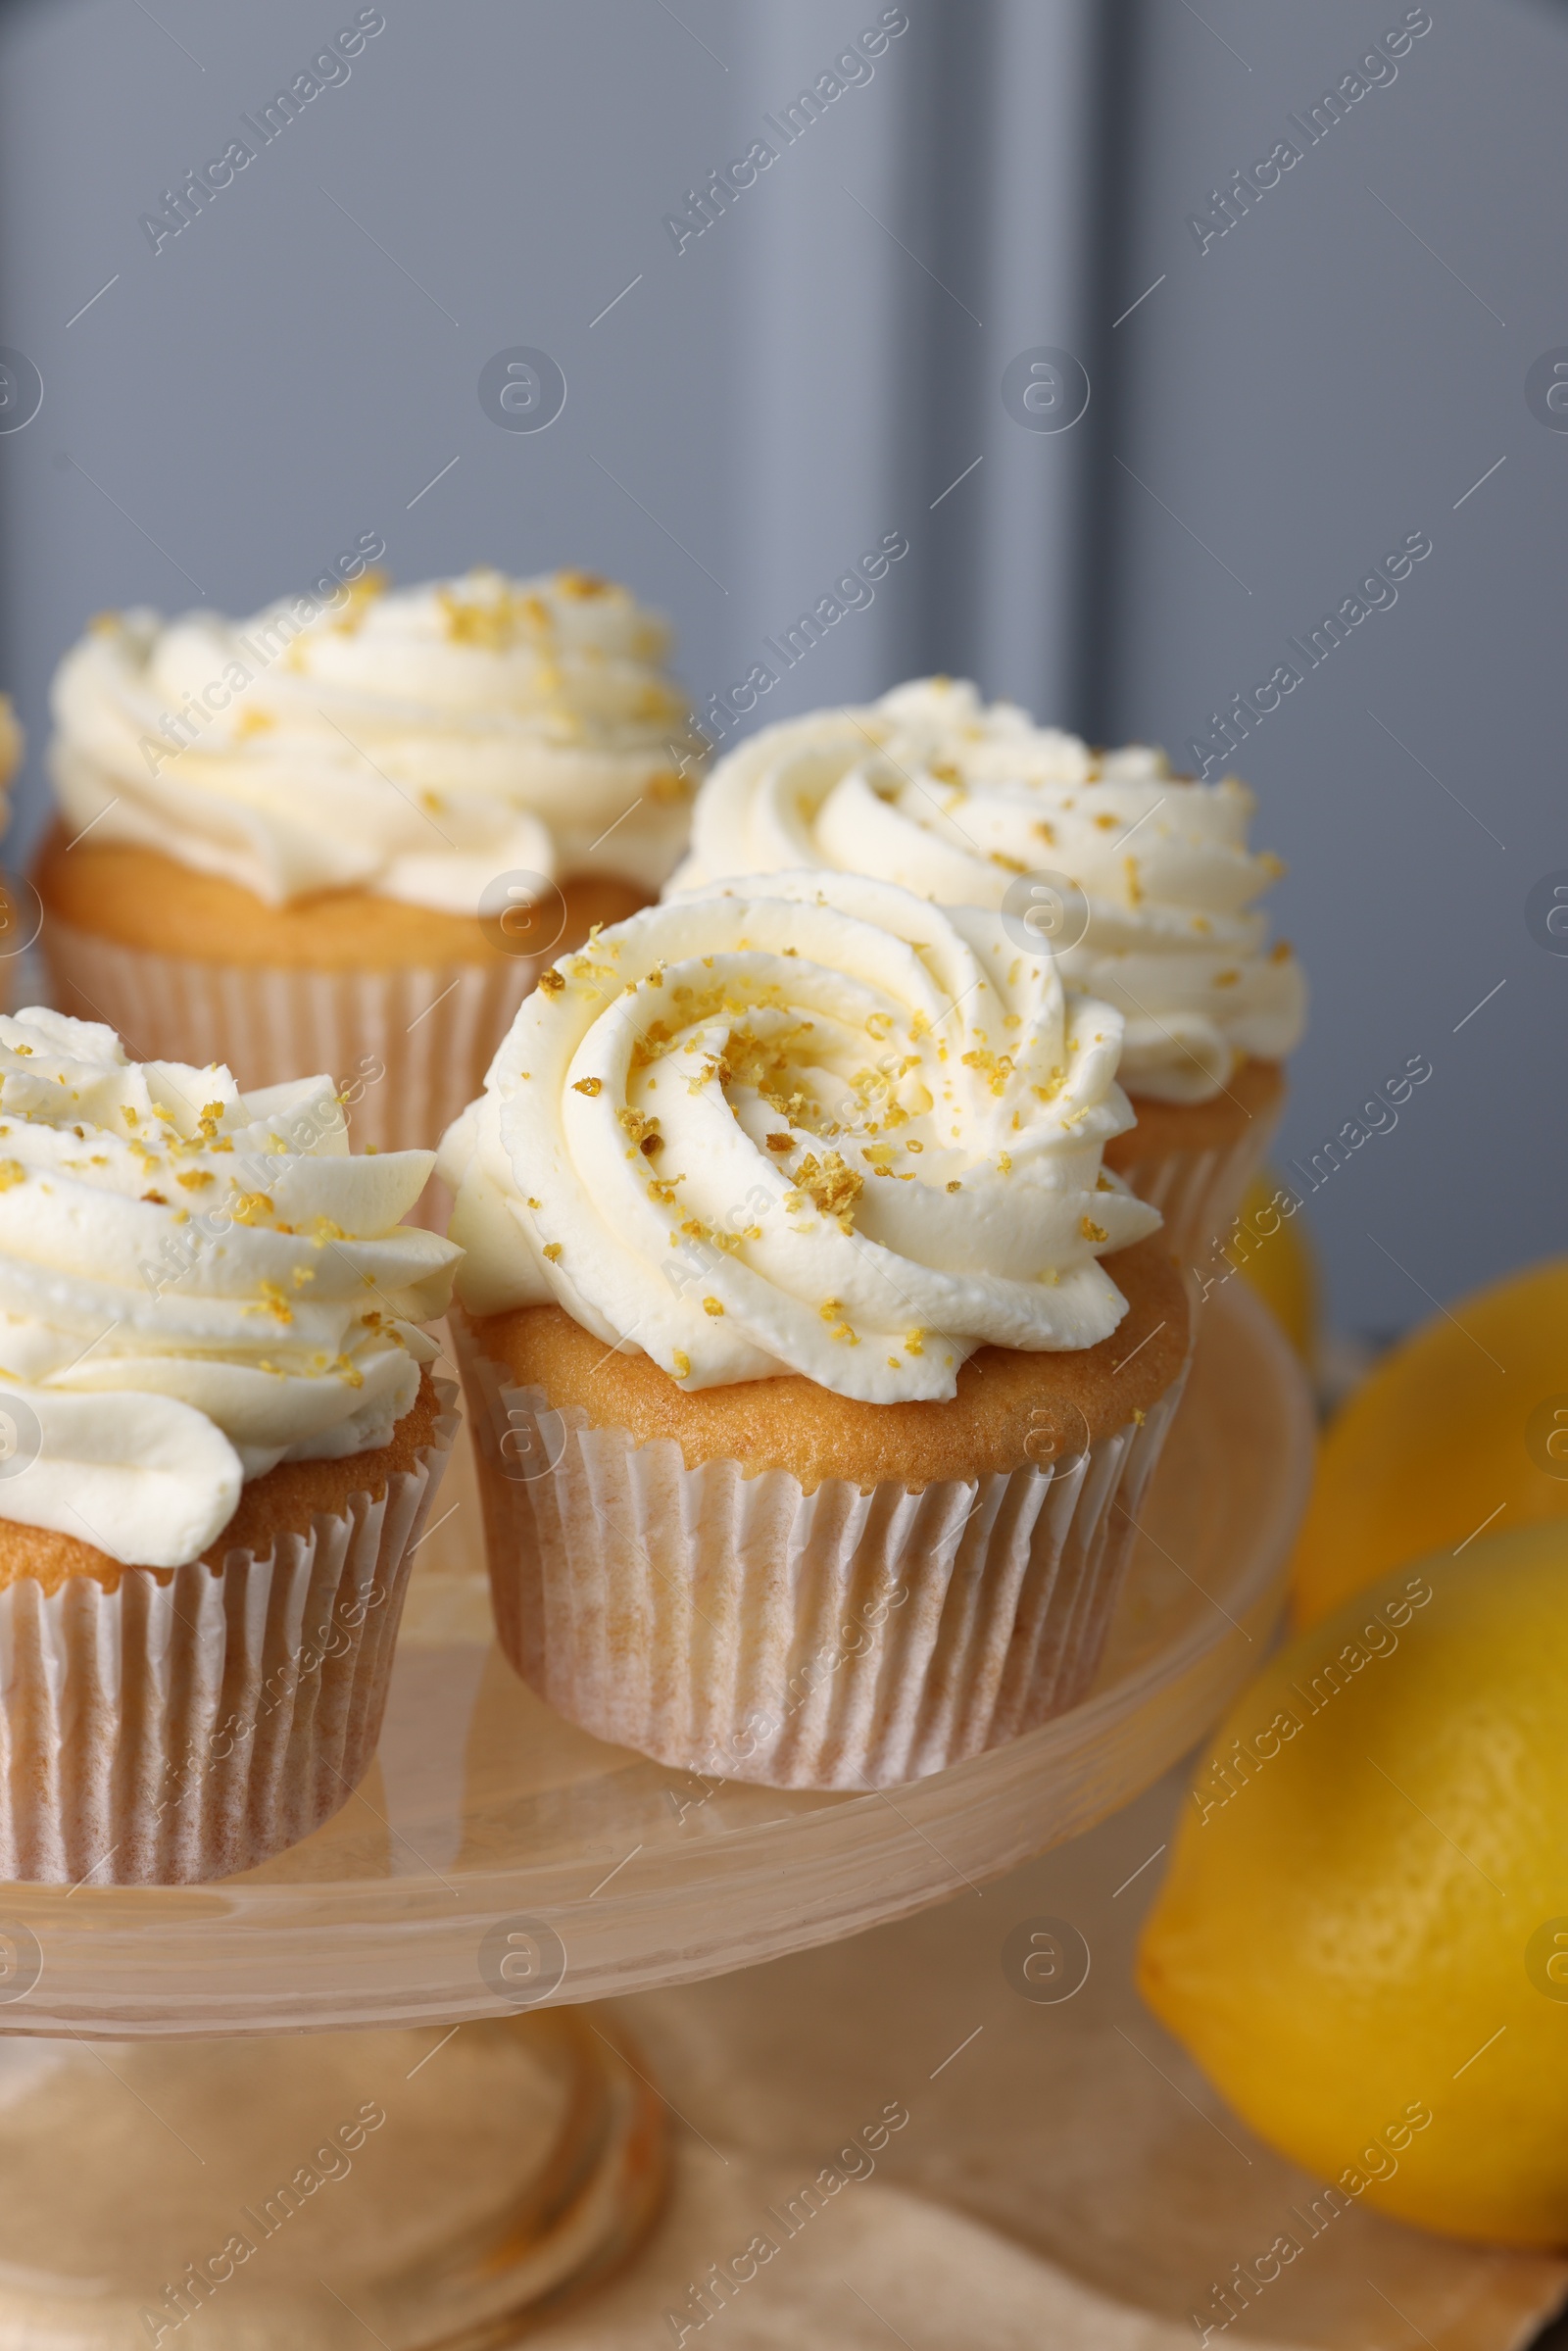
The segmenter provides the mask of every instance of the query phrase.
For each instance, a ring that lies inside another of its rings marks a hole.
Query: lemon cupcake
[[[243,1098],[226,1069],[131,1062],[112,1030],[35,1008],[0,1020],[0,1877],[59,1883],[185,1883],[249,1867],[311,1833],[344,1802],[368,1768],[378,1737],[407,1571],[455,1430],[453,1388],[432,1381],[433,1344],[417,1326],[445,1310],[457,1250],[432,1234],[402,1225],[432,1165],[425,1151],[352,1157],[332,1080],[320,1077]]]
[[[358,555],[359,578],[275,606],[242,625],[201,612],[167,624],[146,611],[102,616],[66,658],[55,680],[52,765],[61,811],[35,874],[45,908],[44,947],[62,1005],[80,1016],[113,1020],[139,1053],[227,1063],[247,1087],[280,1082],[303,1068],[332,1070],[348,1094],[356,1142],[384,1149],[431,1145],[480,1084],[489,1056],[545,957],[654,897],[680,853],[688,827],[686,704],[663,670],[667,631],[623,589],[573,572],[515,582],[490,570],[394,595]]]
[[[1162,1212],[1172,1246],[1188,1264],[1207,1259],[1224,1239],[1284,1108],[1283,1059],[1302,1034],[1306,996],[1299,966],[1283,942],[1271,947],[1255,901],[1284,867],[1247,846],[1253,797],[1235,777],[1209,785],[1173,775],[1162,754],[1140,746],[1102,755],[1007,704],[984,706],[973,684],[934,678],[902,686],[867,708],[829,710],[762,730],[717,763],[696,802],[692,853],[671,887],[811,864],[877,874],[937,902],[997,908],[1014,945],[1052,944],[1067,982],[1115,1006],[1126,1024],[1120,1072],[1139,1123],[1107,1144],[1106,1160]]]
[[[458,1193],[451,1233],[466,1249],[454,1320],[476,1435],[496,1618],[510,1662],[552,1704],[589,1730],[671,1764],[777,1785],[857,1788],[915,1778],[1014,1735],[1081,1697],[1096,1668],[1142,1493],[1173,1407],[1187,1351],[1186,1295],[1148,1207],[1101,1164],[1105,1144],[1132,1123],[1115,1072],[1123,1023],[1111,1007],[1065,993],[1047,951],[1017,952],[994,912],[940,908],[879,882],[814,872],[767,876],[647,910],[547,970],[496,1057],[485,1092],[445,1140],[439,1168]]]

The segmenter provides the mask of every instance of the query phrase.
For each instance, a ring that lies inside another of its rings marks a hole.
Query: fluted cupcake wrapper
[[[74,1885],[195,1884],[254,1866],[310,1835],[343,1805],[368,1768],[379,1735],[411,1561],[459,1424],[447,1410],[414,1470],[393,1474],[382,1496],[352,1495],[343,1514],[318,1514],[308,1533],[283,1536],[270,1554],[231,1550],[219,1573],[198,1561],[165,1574],[127,1567],[112,1592],[88,1576],[69,1576],[53,1593],[26,1578],[0,1592],[0,1879]]]
[[[43,945],[60,1010],[119,1029],[135,1058],[225,1063],[245,1092],[326,1071],[344,1092],[354,1149],[435,1149],[449,1123],[481,1092],[489,1061],[537,977],[541,959],[528,956],[439,966],[338,971],[207,962],[134,949],[91,936],[52,916],[44,926]]]
[[[1169,1247],[1185,1271],[1212,1271],[1234,1232],[1239,1211],[1249,1185],[1262,1163],[1283,1112],[1283,1100],[1253,1115],[1245,1132],[1229,1144],[1202,1148],[1156,1151],[1118,1163],[1118,1172],[1138,1197],[1160,1210]]]
[[[747,1476],[733,1459],[688,1469],[672,1440],[639,1445],[625,1429],[591,1426],[581,1409],[553,1410],[540,1389],[516,1388],[457,1327],[477,1456],[499,1642],[513,1667],[552,1707],[594,1734],[681,1769],[785,1788],[865,1788],[914,1780],[1015,1737],[1081,1700],[1098,1667],[1145,1489],[1180,1395],[1180,1379],[1143,1417],[1092,1445],[1076,1464],[928,1485],[824,1483],[809,1494],[784,1470]]]

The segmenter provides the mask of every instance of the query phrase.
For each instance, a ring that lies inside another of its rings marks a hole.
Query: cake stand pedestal
[[[214,2351],[498,2345],[626,2258],[657,2215],[664,2177],[664,2111],[613,2014],[584,2003],[719,1973],[852,1935],[949,1897],[1091,1826],[1150,1784],[1194,1743],[1262,1658],[1310,1474],[1314,1433],[1304,1386],[1276,1328],[1238,1281],[1217,1292],[1206,1311],[1189,1391],[1157,1474],[1102,1673],[1085,1703],[1024,1738],[906,1788],[864,1795],[781,1791],[686,1776],[591,1739],[536,1701],[489,1645],[480,1581],[428,1564],[415,1579],[379,1763],[360,1794],[318,1835],[260,1869],[211,1886],[170,1889],[0,1886],[0,2351],[115,2351],[174,2342]],[[454,1531],[477,1539],[477,1511],[466,1506]]]

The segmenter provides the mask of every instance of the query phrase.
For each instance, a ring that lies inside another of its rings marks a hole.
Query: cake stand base
[[[607,2014],[594,2009],[555,2009],[455,2028],[139,2043],[0,2039],[0,2351],[127,2351],[188,2344],[195,2351],[421,2351],[437,2345],[469,2351],[514,2340],[523,2318],[600,2281],[640,2243],[659,2211],[665,2180],[665,2113]]]

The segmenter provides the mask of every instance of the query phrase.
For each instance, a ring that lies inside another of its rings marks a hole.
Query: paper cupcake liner
[[[1160,1210],[1170,1248],[1185,1271],[1213,1270],[1219,1253],[1230,1241],[1248,1186],[1263,1162],[1283,1112],[1283,1100],[1253,1115],[1244,1134],[1230,1144],[1200,1149],[1156,1151],[1118,1164],[1117,1171],[1138,1197]]]
[[[538,974],[539,957],[520,957],[442,966],[334,971],[205,962],[124,947],[49,918],[42,938],[60,1010],[115,1026],[136,1058],[225,1063],[246,1091],[326,1071],[340,1081],[355,1150],[434,1149],[451,1121],[481,1092],[488,1063]]]
[[[459,1342],[477,1455],[499,1643],[514,1668],[556,1710],[596,1735],[681,1769],[785,1788],[866,1788],[913,1780],[1019,1735],[1081,1700],[1097,1670],[1145,1489],[1180,1395],[1181,1379],[1136,1423],[1094,1444],[1076,1464],[928,1485],[824,1483],[809,1494],[784,1470],[746,1476],[732,1459],[687,1468],[673,1440],[639,1445],[626,1429],[592,1427],[582,1409],[553,1410],[540,1389],[518,1388],[464,1335]]]
[[[87,1576],[70,1576],[53,1593],[26,1578],[0,1592],[0,1878],[56,1884],[195,1884],[251,1867],[306,1837],[340,1808],[367,1772],[378,1739],[411,1560],[459,1424],[447,1409],[414,1470],[394,1474],[380,1499],[353,1494],[343,1515],[317,1515],[308,1534],[285,1535],[269,1556],[233,1549],[217,1573],[198,1560],[167,1574],[127,1567],[112,1592]],[[456,1390],[442,1383],[442,1406],[456,1402]]]

